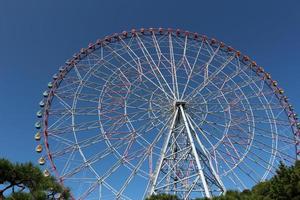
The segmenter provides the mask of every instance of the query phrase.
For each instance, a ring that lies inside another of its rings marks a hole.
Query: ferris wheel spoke
[[[69,76],[71,77],[66,78],[66,79],[63,84],[59,85],[61,86],[54,92],[58,93],[62,91],[62,92],[69,91],[73,91],[73,89],[77,87],[77,86],[80,82],[75,76],[71,75]]]
[[[75,154],[74,155],[75,149],[73,149],[69,155],[66,162],[65,163],[61,173],[63,174],[67,169],[70,165],[71,161],[74,160]]]
[[[175,94],[170,87],[168,82],[166,80],[159,68],[156,65],[152,57],[145,46],[140,37],[137,34],[137,41],[141,50],[149,65],[151,69],[153,74],[158,82],[160,86],[163,90],[164,93],[171,98],[173,98],[162,88],[164,88],[157,75],[156,72],[157,71],[160,77],[161,77],[168,89],[175,98]]]
[[[201,128],[201,132],[202,131],[206,134],[212,138],[210,139],[214,139],[216,141],[222,141],[222,137],[218,138],[216,135],[216,132],[213,133],[215,134],[213,134],[205,129],[206,128]],[[218,133],[223,133],[221,132],[220,132]]]
[[[234,106],[239,103],[243,101],[243,100],[247,100],[248,101],[253,99],[254,98],[258,98],[258,99],[261,103],[261,99],[259,98],[263,98],[266,102],[266,98],[265,95],[272,95],[271,91],[270,93],[266,93],[262,95],[263,94],[257,93],[251,94],[251,96],[247,96],[242,98],[240,98],[237,100],[230,102],[232,103],[231,106]],[[262,104],[263,106],[266,104]],[[266,109],[268,110],[267,107]],[[271,108],[270,110],[272,110]]]
[[[228,157],[230,154],[231,163],[233,163],[233,165],[238,165],[238,163],[241,159],[238,155],[234,154],[230,151],[229,150],[228,148],[232,148],[228,146],[224,140],[223,140],[219,146],[217,150],[227,155]],[[221,150],[223,149],[226,151]]]
[[[249,159],[261,167],[262,167],[267,171],[271,170],[270,169],[266,167],[265,167],[257,162],[257,160],[252,159],[254,158],[248,157],[247,158]],[[268,166],[271,165],[271,164],[267,162],[260,157],[258,156],[254,153],[250,151],[248,152],[251,154],[252,154],[260,160],[266,163]],[[261,148],[256,148],[259,150],[261,150]],[[255,147],[255,145],[252,146]],[[259,176],[258,173],[257,176]],[[267,153],[269,153],[268,151]],[[245,161],[244,163],[246,163]],[[254,171],[253,169],[252,171]]]
[[[66,145],[69,146],[75,143],[73,142],[75,141],[73,141],[68,138],[61,137],[58,135],[52,135],[51,141],[52,140],[58,142],[58,141],[61,142],[62,145]]]
[[[217,50],[213,50],[211,47],[211,49],[213,52],[210,56],[209,60],[205,63],[204,70],[204,79],[203,81],[205,85],[208,80],[209,74],[209,67],[214,58],[217,54],[219,50],[220,46],[217,46],[219,47],[215,49]],[[209,47],[211,46],[206,42]]]
[[[94,115],[97,113],[93,113],[98,111],[98,108],[92,107],[86,106],[88,107],[81,107],[73,109],[73,110],[71,113],[70,110],[67,110],[63,108],[64,109],[56,108],[58,109],[52,108],[51,109],[50,111],[49,109],[49,114],[53,115],[54,116],[66,116],[68,114],[74,113],[72,114],[77,115]]]
[[[238,168],[239,169],[252,180],[255,182],[256,182],[255,178],[252,177],[250,173],[246,172],[244,169],[239,166],[239,163],[234,162],[234,159],[233,159],[231,154],[228,152],[227,151],[225,152],[222,150],[220,149],[217,151],[220,157],[221,155],[219,152],[219,151],[227,156],[229,156],[233,161],[231,162],[230,160],[230,162],[234,168]],[[231,171],[232,170],[232,167],[229,167],[231,166],[226,162],[229,160],[225,161],[225,160],[223,156],[222,155],[223,160],[223,162],[227,163],[226,165],[227,165],[230,170],[231,168],[231,170],[228,171]]]
[[[269,107],[273,110],[280,109],[280,110],[284,110],[281,106],[274,104],[273,105],[270,101],[270,103],[266,103],[265,105],[261,103],[251,103],[251,106],[253,111],[258,111],[263,110],[266,108],[263,106],[267,106]],[[207,103],[203,102],[196,102],[192,104],[194,105],[192,106],[190,107],[192,108],[196,108],[194,107],[193,106],[201,106],[208,104],[211,105],[214,105],[216,107],[220,104],[216,102],[216,103],[211,102]],[[231,109],[233,111],[243,111],[247,109],[242,110],[244,109],[237,107],[238,104],[236,104],[234,108],[233,106]],[[216,110],[215,112],[223,112],[222,110],[218,111]],[[214,111],[211,111],[209,112],[213,112]],[[234,109],[235,107],[236,109],[236,110]]]
[[[190,62],[186,56],[185,54],[182,59],[182,62],[185,68],[185,72],[186,72],[185,76],[183,78],[181,75],[177,75],[182,78],[182,79],[189,76],[189,75],[192,71],[191,63]],[[187,83],[183,84],[186,85],[186,84]]]
[[[77,100],[87,101],[88,102],[97,103],[97,98],[98,98],[95,94],[89,93],[83,93],[81,92],[76,95]],[[75,94],[71,92],[65,92],[63,93],[57,93],[55,96],[60,99],[60,101],[64,102],[64,103],[66,106],[67,109],[70,105],[67,105],[67,103],[62,98],[70,100],[73,100],[75,96]],[[60,95],[60,97],[57,96]]]
[[[227,134],[225,137],[227,140],[230,146],[230,147],[238,158],[240,159],[238,160],[241,160],[241,156],[234,145],[233,144],[229,137],[228,136]],[[238,146],[237,144],[236,146]]]
[[[68,141],[68,143],[64,143],[66,147],[63,148],[59,150],[54,151],[54,149],[51,153],[51,155],[53,158],[58,157],[71,152],[74,150],[78,149],[78,145],[82,145],[82,148],[85,148],[98,142],[99,140],[96,139],[100,136],[95,136],[90,138],[76,143],[77,142]],[[60,138],[60,140],[64,140],[64,138]],[[90,141],[94,141],[90,143],[89,143]]]
[[[158,60],[160,61],[161,59],[162,53],[157,39],[155,35],[156,34],[152,34],[151,36],[154,48],[155,48]]]
[[[71,105],[70,105],[56,93],[55,95],[59,100],[62,106],[63,104],[64,108],[70,111],[71,111]]]
[[[256,132],[256,135],[262,137],[269,139],[275,140],[274,139],[274,137],[270,134],[276,134],[277,136],[277,133],[275,132],[271,132],[265,129],[261,128],[260,128],[256,126],[255,129],[261,132]],[[280,134],[280,138],[283,138],[285,139],[287,143],[291,143],[293,142],[293,138],[288,137],[281,135]],[[241,127],[237,124],[234,125],[238,127],[238,131],[240,131],[244,132],[244,128]],[[282,139],[281,139],[281,141],[285,141]],[[264,133],[259,133],[262,132]],[[240,135],[239,137],[241,138]]]
[[[244,80],[241,82],[239,82],[239,85],[235,84],[235,86],[232,86],[228,85],[226,89],[225,87],[226,83],[230,80],[233,80],[233,78],[242,73],[248,68],[250,67],[248,66],[246,66],[242,69],[240,69],[236,72],[234,72],[230,75],[229,76],[224,73],[228,78],[223,83],[219,90],[219,93],[210,93],[208,94],[214,95],[216,95],[212,98],[208,96],[207,95],[206,99],[211,100],[215,100],[215,99],[220,97],[223,95],[227,95],[231,93],[233,93],[237,90],[242,90],[242,89],[247,87],[251,84],[256,81],[261,81],[261,78],[256,76],[257,77],[252,77],[247,80],[242,79]],[[252,80],[252,81],[249,80],[253,79]],[[221,95],[219,94],[220,92],[221,94]]]
[[[147,96],[143,96],[140,94],[138,94],[142,92],[147,92],[151,94],[152,92],[152,95],[155,91],[154,90],[146,89],[147,88],[144,88],[149,86],[145,85],[145,83],[141,83],[144,84],[144,87],[141,86],[134,86],[134,88],[132,92],[130,92],[132,93],[130,94],[134,96],[142,99],[146,101],[144,102],[148,102],[151,100],[147,99]],[[159,94],[155,93],[157,96],[158,97],[162,99],[166,99],[167,100],[164,96]],[[140,92],[138,93],[134,93],[135,90],[140,90],[138,91]],[[140,100],[139,98],[138,100]]]
[[[57,128],[49,129],[48,131],[48,135],[57,135],[69,133],[75,131],[75,132],[80,131],[90,130],[92,129],[99,128],[98,121],[88,121],[90,122],[86,122],[80,123],[76,125],[69,127],[69,126]]]
[[[243,188],[244,189],[240,189],[240,186],[236,187],[239,188],[241,192],[242,191],[248,188],[245,184],[239,177],[235,172],[232,172],[232,173],[236,179],[237,180],[240,182]],[[236,183],[234,180],[233,182],[236,184]],[[233,180],[232,177],[231,180]]]
[[[109,120],[105,122],[104,121],[104,125],[108,126],[109,125],[119,125],[124,124],[126,117],[129,116],[133,122],[143,121],[150,120],[149,122],[153,122],[154,121],[159,120],[159,117],[153,117],[147,116],[146,117],[147,113],[139,111],[136,112],[128,114],[120,113],[115,113],[118,115],[116,115],[113,117],[112,117],[108,115],[101,115],[102,120]],[[117,120],[119,121],[114,121]],[[141,114],[143,115],[140,115]]]
[[[71,113],[69,113],[69,109],[68,111],[57,119],[54,119],[56,120],[52,123],[48,125],[48,129],[54,129],[61,126],[63,124],[68,120],[71,118]]]
[[[248,188],[247,187],[243,181],[239,177],[235,172],[236,171],[230,170],[229,170],[230,172],[230,174],[229,173],[228,175],[226,171],[224,174],[225,178],[227,176],[231,176],[229,175],[231,174],[239,181],[244,189]],[[232,169],[232,167],[230,167],[230,166],[227,162],[225,158],[217,151],[215,152],[218,154],[221,159],[225,164],[228,168],[229,169]],[[236,184],[236,183],[231,177],[230,179],[234,182],[232,183]],[[222,170],[225,171],[225,169]],[[222,168],[222,165],[221,166]]]
[[[151,131],[149,129],[149,127],[152,127],[149,122],[147,123],[146,123],[138,129],[137,130],[128,132],[128,133],[124,139],[132,137],[130,136],[134,134],[137,135],[135,136],[141,139],[147,144],[149,144],[149,143],[143,136],[147,131]],[[106,136],[107,134],[109,137],[110,133],[111,132],[106,132]],[[112,132],[113,134],[111,135],[116,135],[117,131],[116,133]],[[148,126],[148,130],[145,130],[145,128],[147,128]],[[153,127],[154,129],[154,126]]]
[[[247,116],[245,116],[241,118],[241,116],[237,114],[236,115],[232,113],[231,112],[232,120],[232,125],[230,126],[236,126],[240,124],[248,125],[249,122],[251,122],[251,120],[247,119]],[[279,123],[281,121],[275,118],[265,117],[261,117],[254,115],[251,116],[254,118],[259,120],[255,123],[267,123],[261,120],[267,119],[265,120],[274,120]],[[224,119],[221,112],[213,112],[208,114],[220,119]],[[206,123],[211,124],[213,124],[224,127],[228,126],[226,125],[212,121],[206,120]],[[253,128],[256,126],[250,126]],[[252,114],[250,113],[249,113],[247,114]]]
[[[66,173],[63,173],[61,177],[59,178],[64,179],[68,179],[76,174],[81,171],[87,168],[88,166],[98,162],[102,160],[106,157],[110,155],[113,151],[112,149],[108,147],[98,153],[94,155],[90,158],[89,157],[86,161],[75,167],[71,170]],[[126,144],[126,143],[119,141],[119,142],[115,144],[115,148],[119,148]],[[99,176],[98,174],[95,175]]]
[[[205,123],[205,125],[209,125],[212,128],[213,128],[214,133],[211,133],[208,131],[212,129],[207,130],[209,128],[207,128],[203,126],[204,127],[200,129],[203,131],[210,136],[211,136],[217,140],[218,141],[222,141],[222,137],[219,138],[214,135],[218,133],[223,133],[224,131],[217,126],[223,126],[225,129],[226,127],[227,126],[219,123],[214,122],[208,123],[210,122],[206,120]]]
[[[245,158],[248,159],[252,161],[254,163],[261,166],[263,168],[265,168],[263,169],[267,171],[264,173],[272,173],[270,174],[275,175],[275,172],[270,170],[272,168],[270,168],[272,165],[272,163],[268,162],[267,161],[263,159],[259,156],[251,151],[249,151],[249,155],[250,154],[254,156],[252,157],[249,156]],[[266,164],[268,166],[265,166],[261,164],[258,163],[261,162],[262,162]],[[252,158],[254,157],[257,159]]]
[[[250,169],[250,172],[247,172],[244,168],[240,167],[240,165],[237,166],[237,168],[238,168],[246,175],[256,184],[259,183],[259,179],[258,181],[256,177],[255,179],[252,175],[252,174],[256,174],[254,170],[247,165],[246,166],[244,162],[243,164],[249,169]]]
[[[99,184],[99,182],[97,181],[92,184],[91,185],[79,198],[79,200],[84,199],[96,189]],[[114,191],[113,189],[112,191]]]
[[[233,118],[232,119],[232,123],[231,127],[235,126],[244,125],[249,125],[247,124],[253,121],[248,119],[247,120],[247,116],[241,118],[240,116],[232,114]],[[252,115],[252,117],[256,119],[257,121],[256,123],[257,125],[262,124],[270,124],[269,120],[274,120],[278,123],[277,124],[285,125],[281,121],[274,118],[266,117],[260,117]],[[224,127],[227,127],[227,125],[219,123],[214,122],[212,121],[206,120],[206,123],[212,125],[212,124]],[[221,115],[219,115],[215,113],[209,113],[212,115],[217,118],[222,119],[226,119]],[[254,124],[251,128],[255,128]],[[287,125],[289,124],[285,124]],[[264,121],[265,120],[267,121]]]
[[[107,46],[104,47],[106,47],[111,51],[124,62],[129,65],[129,66],[135,70],[136,70],[135,66],[134,66],[131,64],[124,58],[113,49],[111,47]],[[167,93],[165,91],[161,85],[160,86],[158,85],[154,82],[147,76],[144,73],[142,74],[143,76],[144,77],[155,86],[160,89],[163,93],[164,94],[170,98],[170,95]],[[158,82],[159,84],[161,83],[159,82]],[[153,74],[155,73],[154,71]]]
[[[155,145],[161,137],[162,133],[166,127],[167,126],[164,126],[159,132],[153,141],[145,151],[145,152],[130,175],[126,180],[122,187],[119,191],[117,197],[121,197],[120,196],[124,191],[129,183],[132,179],[143,163],[148,155],[150,151]],[[169,122],[171,119],[171,117],[170,117],[165,125],[169,123]]]
[[[254,163],[264,168],[265,171],[266,169],[265,173],[273,173],[271,174],[275,175],[275,172],[274,171],[272,172],[270,166],[274,165],[269,161],[269,162],[265,159],[264,159],[260,156],[256,155],[258,154],[253,152],[254,151],[249,151],[249,155],[254,155],[251,157],[249,156],[245,158],[250,160]],[[255,145],[253,145],[254,148],[258,150],[261,150]],[[259,164],[259,162],[263,163],[268,166],[264,166],[261,164]],[[270,154],[271,156],[274,154]]]
[[[271,155],[275,155],[274,156],[279,152],[274,151],[276,152],[270,151],[272,152],[265,150],[267,149],[260,149],[262,148],[266,148],[266,147],[271,150],[273,149],[273,146],[268,146],[270,145],[265,144],[258,140],[254,140],[256,141],[254,142],[260,146],[258,147],[254,144],[253,143],[253,147],[258,149],[259,150]],[[287,153],[285,153],[281,151],[280,153],[284,155],[286,158],[295,159],[292,156]]]
[[[192,81],[192,75],[194,72],[195,67],[198,60],[198,58],[202,49],[203,45],[203,41],[202,41],[200,46],[199,47],[198,52],[197,50],[197,54],[196,56],[193,64],[189,75],[188,74],[188,78],[184,87],[181,98],[179,99],[183,99],[184,96],[187,88],[190,82],[191,79]]]
[[[187,114],[188,118],[197,129],[198,129],[200,133],[204,133],[202,132],[203,130],[196,124],[198,123],[194,123],[196,122],[190,117],[191,116]],[[206,135],[207,134],[201,134],[201,137],[202,135],[205,139],[211,146],[212,148],[214,146],[212,142],[210,141]]]
[[[261,97],[259,96],[264,97],[266,96],[264,95],[273,95],[273,92],[271,91],[268,92],[270,93],[263,93],[263,88],[259,88],[255,82],[253,81],[256,81],[250,78],[252,77],[249,77],[250,82],[248,82],[250,83],[242,86],[247,86],[247,87],[249,86],[254,93],[249,93],[249,96],[244,97],[246,96],[243,97],[245,98],[240,98],[238,99],[239,101],[244,100],[247,98],[248,100],[252,98]],[[255,91],[253,87],[250,85],[253,84],[256,88],[259,91]],[[240,88],[238,85],[237,88]],[[235,89],[234,92],[236,91]]]
[[[123,46],[126,51],[126,52],[132,59],[137,67],[137,69],[139,76],[139,80],[142,81],[143,68],[141,62],[141,58],[137,56],[137,54],[131,49],[130,45],[126,44],[124,40],[120,37],[119,36],[120,41],[121,41]],[[146,64],[151,64],[148,62],[146,62]],[[131,51],[128,51],[129,50]]]
[[[119,38],[123,46],[126,51],[126,52],[131,58],[134,62],[137,67],[137,69],[139,76],[140,81],[142,80],[143,68],[141,64],[141,58],[137,56],[137,54],[131,49],[130,45],[126,44],[126,43],[120,36]]]
[[[213,72],[206,80],[206,82],[203,82],[198,86],[191,92],[187,95],[185,99],[187,100],[185,101],[188,101],[198,93],[202,90],[209,84],[211,80],[215,78],[235,57],[235,55],[232,56],[231,56],[216,70],[218,71]]]
[[[137,132],[132,124],[132,123],[128,117],[126,117],[126,118],[129,123],[130,124],[126,124],[129,130],[133,131],[132,132],[131,136],[129,136],[130,140],[129,138],[129,142],[124,152],[123,156],[125,156],[125,158],[128,154],[129,149],[133,146],[132,145],[137,138]]]
[[[179,98],[178,82],[177,79],[176,67],[174,55],[173,43],[171,34],[168,34],[169,40],[169,57],[170,57],[169,61],[171,65],[172,76],[172,80],[173,92],[175,96],[175,98]]]
[[[84,80],[82,78],[82,76],[79,71],[76,64],[74,64],[74,69],[76,73],[78,80],[80,81]]]
[[[274,104],[275,105],[269,104],[265,103],[267,104],[262,105],[264,104],[256,104],[258,105],[251,104],[251,110],[254,111],[265,111],[267,106],[269,109],[270,110],[279,110],[280,108],[280,111],[276,117],[277,119],[281,113],[284,112],[284,108],[283,110],[282,107]],[[243,108],[239,108],[237,105],[239,104],[234,105],[236,106],[230,108],[231,111],[234,112],[245,112],[249,113],[250,111],[250,109]],[[209,111],[212,112],[223,112],[221,111]],[[286,121],[288,120],[283,120]]]
[[[86,88],[100,92],[101,92],[101,90],[102,86],[98,83],[94,82],[96,81],[88,80],[83,80],[80,84],[85,88]]]

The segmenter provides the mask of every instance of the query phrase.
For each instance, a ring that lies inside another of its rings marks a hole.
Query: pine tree
[[[69,199],[70,195],[68,189],[63,188],[52,176],[45,177],[39,168],[30,163],[18,164],[20,163],[12,164],[9,160],[5,159],[0,159],[0,200],[8,199],[21,200],[36,200],[65,199]],[[6,194],[6,198],[4,194]]]

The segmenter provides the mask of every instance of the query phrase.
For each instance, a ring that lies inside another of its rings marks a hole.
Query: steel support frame
[[[209,163],[208,164],[212,173],[213,177],[216,182],[215,185],[223,192],[227,192],[220,178],[213,167],[212,163],[211,158],[195,132],[195,130],[191,122],[188,117],[189,117],[186,112],[182,103],[178,103],[180,104],[175,105],[175,110],[172,122],[170,125],[170,128],[167,134],[164,142],[162,147],[160,156],[157,162],[156,168],[153,175],[150,180],[150,183],[148,189],[148,196],[153,194],[157,194],[155,190],[158,182],[159,174],[162,170],[163,162],[166,156],[170,142],[171,137],[178,122],[179,117],[183,122],[184,126],[191,149],[191,154],[194,158],[196,163],[197,169],[197,174],[198,178],[195,180],[201,180],[202,185],[204,190],[204,195],[208,198],[212,198],[212,188],[209,187],[206,176],[205,177],[204,167],[201,163],[201,158],[197,152],[196,143],[198,144],[203,154],[207,159]]]

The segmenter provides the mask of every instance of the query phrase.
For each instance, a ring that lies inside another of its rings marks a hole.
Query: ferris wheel
[[[293,109],[283,91],[267,72],[247,56],[215,39],[210,39],[203,35],[182,30],[143,28],[106,37],[83,49],[66,62],[48,85],[48,89],[43,94],[44,98],[40,103],[41,108],[37,113],[38,120],[35,125],[38,130],[34,138],[39,142],[36,148],[36,152],[43,153],[38,162],[44,167],[44,176],[55,175],[61,183],[70,188],[74,199],[142,199],[150,195],[162,193],[175,194],[182,199],[192,199],[198,197],[210,197],[220,195],[228,190],[242,190],[250,188],[257,183],[273,176],[280,161],[291,166],[299,157],[300,125]]]

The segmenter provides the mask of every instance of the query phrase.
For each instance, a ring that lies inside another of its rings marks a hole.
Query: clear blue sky
[[[38,104],[42,97],[42,93],[53,75],[64,62],[88,43],[112,33],[143,27],[168,27],[184,29],[205,34],[210,37],[214,37],[232,46],[253,59],[260,65],[264,67],[285,90],[296,110],[300,113],[300,1],[296,0],[285,1],[273,0],[268,1],[254,0],[248,1],[230,0],[190,1],[138,0],[134,1],[94,0],[81,1],[77,0],[53,0],[49,1],[31,0],[0,0],[0,7],[0,144],[0,157],[5,157],[17,161],[36,161],[38,157],[34,151],[35,143],[33,138],[34,132],[35,113],[39,109]]]

